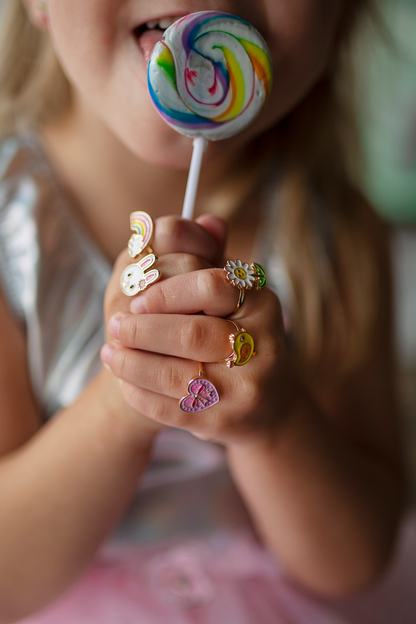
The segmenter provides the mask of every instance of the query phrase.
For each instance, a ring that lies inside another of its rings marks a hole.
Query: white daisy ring
[[[239,258],[235,261],[228,260],[224,268],[227,274],[226,279],[234,286],[240,289],[250,289],[256,284],[256,274],[252,267],[247,263],[243,263]]]

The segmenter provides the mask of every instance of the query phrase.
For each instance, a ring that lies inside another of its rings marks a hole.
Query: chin
[[[125,137],[125,143],[135,156],[141,160],[150,164],[175,170],[188,170],[190,165],[192,155],[193,145],[192,139],[179,134],[167,126],[161,129],[157,128],[152,131],[147,130],[132,136],[131,133]]]

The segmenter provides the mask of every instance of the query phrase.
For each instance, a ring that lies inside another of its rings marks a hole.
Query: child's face
[[[191,141],[175,132],[164,123],[153,109],[147,89],[147,57],[157,38],[161,38],[161,30],[138,37],[134,34],[138,28],[150,21],[170,16],[177,17],[201,10],[217,10],[238,15],[250,22],[263,34],[271,50],[275,73],[275,83],[270,102],[256,122],[240,136],[210,147],[210,155],[234,150],[285,115],[305,94],[322,73],[328,63],[345,0],[80,0],[48,0],[50,19],[50,32],[61,63],[81,103],[86,104],[87,114],[99,117],[125,145],[140,158],[167,166],[186,168],[189,164]]]

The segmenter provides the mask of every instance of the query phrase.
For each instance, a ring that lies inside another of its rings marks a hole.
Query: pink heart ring
[[[205,377],[205,372],[203,363],[199,363],[200,370],[199,375],[191,380],[188,385],[188,395],[182,398],[179,405],[181,410],[186,413],[198,413],[208,409],[219,403],[220,399],[218,391],[212,382]]]

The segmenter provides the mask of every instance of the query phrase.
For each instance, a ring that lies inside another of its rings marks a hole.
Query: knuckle
[[[140,316],[130,315],[121,320],[120,331],[119,335],[121,342],[127,346],[134,348],[140,345],[140,338],[141,334],[140,327]]]
[[[156,395],[150,400],[148,396],[143,393],[142,389],[126,381],[122,381],[121,386],[122,393],[127,403],[137,411],[145,415],[145,416],[163,424],[167,422],[168,418],[167,409],[162,397]]]
[[[152,402],[149,412],[149,416],[157,422],[163,425],[180,429],[186,429],[189,425],[189,420],[186,414],[181,412],[177,413],[179,410],[173,409],[171,402],[166,400],[163,396],[157,395]]]
[[[164,253],[176,248],[181,239],[182,225],[178,216],[166,216],[158,219],[155,235],[155,244],[158,248],[160,247]]]
[[[113,373],[117,378],[127,380],[128,376],[127,375],[128,370],[127,355],[124,350],[116,350],[111,360],[111,364],[110,366]]]
[[[161,310],[168,309],[168,304],[172,296],[169,292],[169,288],[165,284],[165,282],[160,282],[147,289],[145,297],[146,297],[146,306],[148,314],[156,313]]]
[[[193,353],[199,349],[204,340],[205,333],[201,324],[200,318],[191,316],[187,320],[187,322],[182,325],[180,332],[180,342],[182,349],[186,352]]]
[[[223,286],[224,286],[222,277],[221,272],[217,269],[208,269],[199,272],[198,277],[198,289],[204,299],[208,301],[213,300],[217,298],[222,296]]]
[[[175,392],[181,384],[182,378],[177,368],[170,363],[166,363],[157,369],[158,379],[158,388],[165,394],[171,394]]]
[[[177,254],[176,258],[177,266],[177,273],[182,274],[189,273],[201,270],[203,267],[201,259],[194,255],[188,254]]]
[[[156,421],[160,423],[165,424],[169,421],[169,414],[165,402],[161,396],[156,396],[153,400],[153,404],[151,410],[151,417]]]

